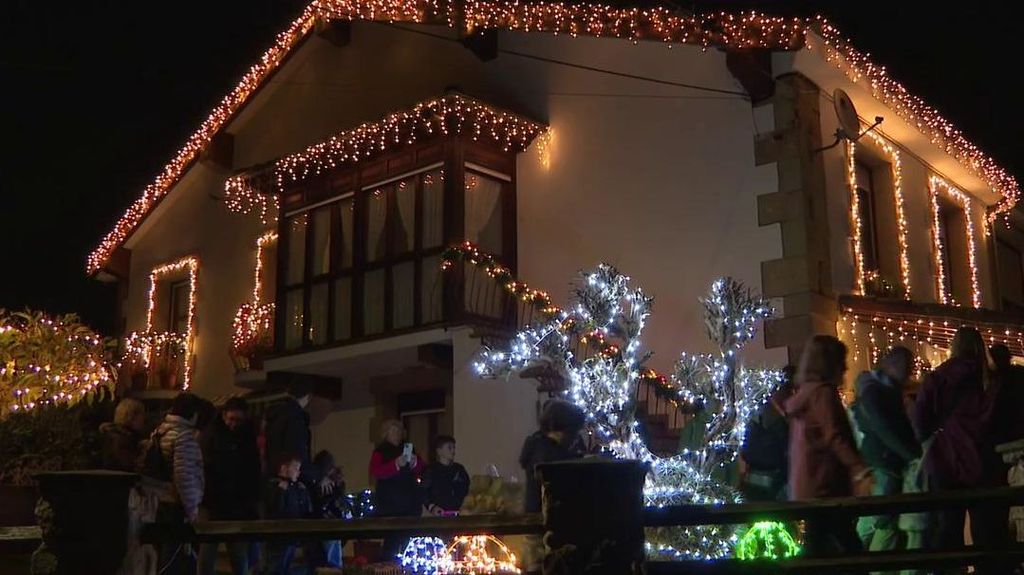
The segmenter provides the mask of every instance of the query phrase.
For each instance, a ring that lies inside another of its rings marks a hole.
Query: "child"
[[[454,462],[456,443],[454,437],[442,435],[435,438],[435,460],[426,467],[422,475],[421,484],[423,495],[424,506],[427,512],[433,515],[453,515],[460,509],[469,489],[469,475],[461,464]]]
[[[312,505],[309,493],[305,485],[298,480],[301,472],[301,458],[298,454],[285,456],[278,464],[276,476],[269,479],[264,492],[264,502],[267,519],[298,519],[311,517]],[[267,573],[273,575],[290,573],[290,566],[296,550],[300,544],[296,542],[268,542],[266,549],[267,557]],[[302,543],[308,573],[312,574],[322,553],[315,544]]]

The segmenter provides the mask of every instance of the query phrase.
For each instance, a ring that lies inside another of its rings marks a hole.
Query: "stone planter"
[[[1012,465],[1008,473],[1008,482],[1010,486],[1017,487],[1024,486],[1024,440],[1018,440],[997,446],[997,450],[1002,456],[1005,463]],[[1024,507],[1018,506],[1010,508],[1010,515],[1011,531],[1015,532],[1016,541],[1024,543]]]

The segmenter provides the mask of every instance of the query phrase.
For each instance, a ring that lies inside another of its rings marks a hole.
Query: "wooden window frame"
[[[470,318],[465,312],[461,293],[441,292],[442,312],[439,321],[423,323],[423,263],[427,258],[440,256],[448,246],[464,240],[465,171],[476,171],[490,177],[489,171],[502,175],[502,262],[514,272],[516,267],[516,242],[515,155],[463,137],[451,136],[409,146],[357,165],[343,167],[285,190],[281,195],[282,216],[279,220],[275,327],[276,354],[285,355],[345,345],[464,322]],[[443,215],[441,243],[436,247],[423,248],[423,176],[436,170],[443,170]],[[397,255],[393,245],[397,187],[393,183],[415,177],[414,236],[411,250]],[[386,186],[388,196],[384,227],[385,257],[370,262],[367,253],[367,198],[373,190]],[[394,324],[394,267],[410,261],[414,264],[412,326],[395,329]],[[366,274],[385,269],[384,296],[384,320],[382,332],[370,334],[365,333],[364,300]],[[329,237],[330,264],[328,273],[312,276],[312,260],[315,219],[312,214],[318,209],[331,209]],[[287,274],[290,257],[288,226],[294,216],[307,214],[302,282],[289,283]],[[313,285],[327,284],[326,343],[313,345],[309,337],[311,295]],[[288,292],[302,289],[303,321],[301,344],[292,348],[285,348]],[[350,278],[350,338],[338,339],[336,332],[336,284],[344,278]],[[342,220],[337,205],[349,198],[354,201],[351,266],[342,267]],[[466,164],[474,164],[487,171],[474,170]]]
[[[191,296],[190,281],[188,277],[168,282],[168,301],[167,332],[185,334],[188,332],[188,311],[191,304],[189,300]],[[180,318],[176,316],[175,311],[178,300],[178,291],[184,287],[185,315]],[[185,324],[185,330],[181,331],[174,329],[179,319]]]
[[[855,168],[861,173],[866,174],[868,179],[867,186],[857,178],[857,185],[858,203],[861,207],[861,214],[859,214],[861,222],[861,236],[860,240],[865,273],[879,272],[880,268],[879,241],[878,232],[875,178],[875,169],[869,164],[859,160],[855,160]],[[869,221],[865,222],[865,215],[869,217]],[[866,202],[866,206],[860,202]],[[873,264],[869,266],[869,261]]]

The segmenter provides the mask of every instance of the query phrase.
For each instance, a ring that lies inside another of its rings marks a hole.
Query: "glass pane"
[[[364,276],[363,311],[364,335],[378,334],[384,332],[384,311],[385,269],[380,269],[368,272]]]
[[[424,174],[423,181],[422,248],[429,248],[441,246],[443,241],[443,215],[444,207],[443,184],[443,171],[439,169]]]
[[[341,258],[341,268],[347,268],[351,267],[353,259],[353,241],[354,219],[354,198],[351,197],[339,202],[338,207],[340,217],[341,229],[341,234],[340,241],[335,243],[335,249],[340,250]]]
[[[335,281],[334,288],[335,307],[334,311],[335,315],[334,320],[334,336],[336,340],[345,340],[351,338],[352,334],[352,279],[348,277]]]
[[[391,227],[393,249],[395,254],[403,254],[413,249],[416,230],[415,225],[415,197],[416,189],[415,178],[399,181],[394,189],[395,199],[395,205]]]
[[[367,206],[367,260],[372,262],[383,258],[386,253],[385,228],[387,208],[387,192],[389,185],[372,190],[368,193],[366,198]]]
[[[290,290],[286,295],[285,310],[285,349],[289,350],[299,348],[302,343],[303,319],[303,289]]]
[[[500,256],[502,252],[502,217],[501,194],[502,182],[496,179],[466,171],[465,218],[466,239],[478,245],[484,252]]]
[[[329,206],[315,210],[313,213],[313,236],[312,275],[316,276],[328,273],[330,270],[330,236],[331,218]]]
[[[288,226],[288,243],[287,280],[289,284],[293,284],[302,282],[304,278],[305,242],[308,218],[308,214],[303,213],[295,216],[290,219]]]
[[[310,316],[308,324],[308,337],[310,342],[315,345],[320,345],[327,342],[328,303],[328,287],[327,283],[319,283],[312,286],[310,297]]]
[[[396,265],[392,269],[393,298],[392,303],[392,324],[394,329],[410,327],[414,324],[414,307],[415,303],[414,290],[415,266],[414,262],[408,262]]]
[[[260,304],[273,303],[275,299],[277,283],[277,241],[265,243],[262,252],[262,258],[260,273],[261,284],[259,289],[260,293]]]
[[[188,325],[188,313],[190,294],[190,284],[186,282],[172,284],[171,291],[171,306],[170,331],[177,333],[183,334],[187,332]]]
[[[426,324],[442,320],[443,283],[443,272],[441,268],[441,256],[432,256],[422,259],[421,314],[422,323]]]

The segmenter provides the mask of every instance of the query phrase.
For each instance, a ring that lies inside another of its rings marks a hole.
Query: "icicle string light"
[[[397,146],[408,145],[427,137],[462,134],[477,140],[489,141],[507,151],[521,152],[527,148],[533,139],[547,129],[542,125],[505,111],[501,111],[462,95],[450,95],[417,104],[410,110],[392,114],[379,121],[364,124],[309,147],[304,151],[279,158],[270,168],[229,178],[225,184],[228,208],[240,213],[258,213],[264,221],[275,205],[270,205],[285,186],[323,174],[345,164],[364,161]]]
[[[141,194],[87,258],[87,273],[96,273],[206,147],[216,133],[226,125],[318,22],[332,19],[445,24],[453,28],[461,22],[463,34],[486,29],[578,35],[659,41],[671,47],[675,43],[731,49],[795,50],[812,44],[808,32],[815,28],[821,36],[826,60],[840,69],[854,82],[866,79],[873,96],[928,136],[932,143],[981,176],[1003,200],[988,217],[1008,212],[1020,196],[1016,180],[962,135],[959,130],[855,48],[830,23],[820,17],[813,20],[774,17],[752,12],[737,13],[721,12],[702,16],[673,14],[662,8],[615,8],[598,4],[545,2],[528,3],[491,1],[383,0],[313,0],[248,71],[236,87],[219,104],[150,185]],[[265,220],[272,205],[265,204],[256,207]]]
[[[933,176],[929,180],[929,186],[932,214],[932,224],[933,250],[935,257],[938,300],[944,304],[955,303],[952,296],[946,289],[946,278],[951,272],[946,266],[946,251],[950,248],[942,243],[941,225],[943,225],[939,193],[943,193],[960,205],[964,213],[966,241],[971,290],[971,305],[979,309],[982,305],[982,297],[979,284],[976,254],[976,237],[973,219],[973,202],[970,196],[957,189],[941,178]]]

